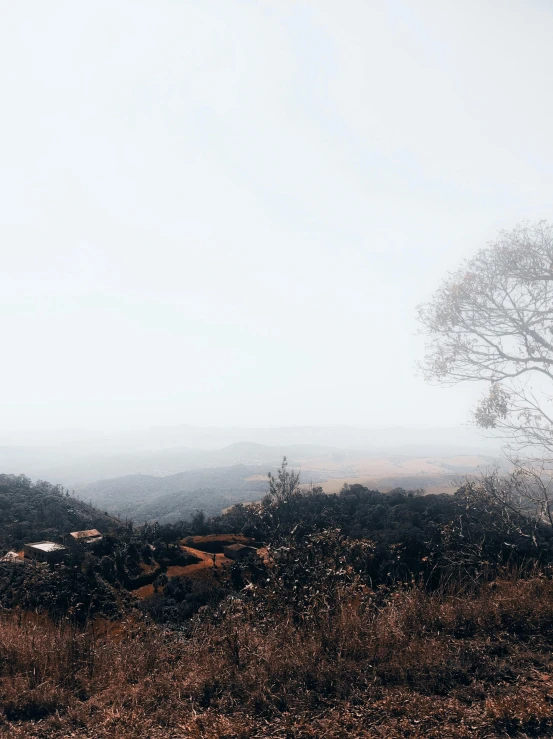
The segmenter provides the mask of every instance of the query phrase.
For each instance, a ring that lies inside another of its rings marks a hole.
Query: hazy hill
[[[200,428],[187,425],[121,434],[88,434],[76,431],[12,435],[9,439],[0,437],[0,470],[5,473],[30,475],[33,479],[46,479],[71,487],[98,480],[136,474],[162,476],[204,467],[259,464],[276,465],[285,453],[296,467],[307,458],[334,455],[378,457],[400,454],[416,456],[471,454],[498,455],[497,444],[468,428],[432,429],[407,429],[395,428],[369,429],[350,427],[298,427],[261,429],[221,428]]]
[[[285,453],[291,466],[300,470],[302,483],[320,485],[325,492],[338,492],[345,483],[359,483],[374,489],[385,491],[398,487],[411,488],[423,488],[429,492],[452,492],[462,475],[492,465],[494,458],[477,455],[449,455],[438,457],[404,455],[375,456],[360,450],[344,450],[313,446],[272,447],[250,444],[236,444],[214,452],[198,453],[194,457],[195,462],[210,461],[212,466],[193,469],[166,476],[142,475],[129,475],[90,482],[78,488],[78,496],[102,509],[137,522],[154,519],[164,522],[190,517],[200,509],[209,514],[219,514],[222,509],[238,502],[247,502],[260,499],[267,491],[267,471],[276,469]]]
[[[364,429],[349,427],[296,427],[276,429],[220,429],[179,426],[123,435],[88,435],[75,432],[52,435],[49,446],[0,446],[0,471],[28,475],[34,479],[47,479],[75,490],[78,497],[105,510],[137,521],[150,520],[170,521],[191,516],[199,509],[216,514],[233,503],[259,499],[267,490],[266,473],[280,464],[285,455],[291,466],[302,471],[302,483],[322,485],[325,492],[339,491],[344,483],[358,482],[373,488],[388,490],[396,486],[424,488],[430,492],[450,491],[458,475],[491,465],[496,449],[470,429]],[[38,443],[43,439],[40,435],[16,440]]]
[[[66,486],[75,487],[91,481],[137,474],[143,475],[166,476],[194,469],[231,466],[236,464],[273,466],[279,464],[283,456],[287,456],[293,464],[301,464],[303,459],[313,456],[327,456],[335,454],[343,454],[342,450],[316,445],[285,445],[272,447],[249,442],[239,442],[220,449],[203,450],[186,447],[176,447],[159,450],[116,454],[97,454],[84,457],[69,451],[52,448],[18,448],[0,447],[0,469],[17,475],[23,471],[33,477],[49,479]]]
[[[82,498],[97,506],[123,518],[130,518],[136,522],[155,520],[166,522],[189,518],[200,510],[210,514],[219,514],[222,509],[239,502],[257,500],[267,492],[266,467],[236,465],[228,467],[222,467],[193,470],[164,477],[141,475],[128,476],[89,483],[78,493]]]

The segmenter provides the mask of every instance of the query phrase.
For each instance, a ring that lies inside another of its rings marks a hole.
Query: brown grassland
[[[461,739],[466,737],[553,736],[553,582],[537,570],[529,576],[514,573],[470,588],[458,586],[431,593],[412,585],[381,594],[343,591],[333,608],[298,616],[285,608],[263,613],[256,598],[225,601],[217,618],[196,618],[187,633],[164,629],[129,618],[105,628],[77,627],[66,620],[56,623],[38,615],[16,612],[0,614],[0,736],[13,739],[113,739],[230,739],[327,737],[331,739],[358,737]]]

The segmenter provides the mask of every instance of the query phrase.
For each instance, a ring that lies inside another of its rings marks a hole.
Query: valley
[[[138,522],[154,520],[164,523],[191,517],[201,511],[209,515],[217,515],[223,510],[238,503],[248,503],[262,498],[267,492],[267,473],[275,471],[286,449],[257,446],[256,453],[267,462],[252,464],[251,450],[235,457],[243,462],[228,466],[210,466],[164,476],[136,475],[90,482],[77,488],[75,492],[77,497],[121,518],[130,518]],[[485,455],[459,454],[432,457],[401,455],[380,456],[358,450],[320,450],[316,453],[295,448],[288,460],[301,474],[303,487],[320,487],[327,493],[339,492],[345,484],[361,484],[371,488],[386,491],[399,487],[424,490],[430,493],[453,492],[461,483],[464,475],[490,469],[497,463],[494,457]],[[211,459],[229,455],[227,449],[216,453]]]

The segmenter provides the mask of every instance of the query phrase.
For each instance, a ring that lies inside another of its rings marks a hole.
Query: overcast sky
[[[423,351],[415,320],[415,306],[430,297],[446,273],[504,229],[525,218],[550,218],[553,199],[553,96],[553,5],[547,0],[411,0],[123,0],[3,0],[0,28],[0,210],[1,430],[29,428],[134,428],[160,424],[239,425],[353,424],[370,425],[453,425],[465,421],[476,389],[427,388],[414,366]]]

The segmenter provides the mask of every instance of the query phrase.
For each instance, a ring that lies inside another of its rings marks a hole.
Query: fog
[[[523,219],[549,217],[553,193],[553,102],[549,93],[553,54],[553,10],[546,2],[363,2],[256,0],[41,2],[4,3],[0,28],[2,168],[0,174],[0,308],[2,326],[0,429],[3,442],[49,438],[49,428],[118,431],[177,425],[249,427],[347,425],[370,427],[453,427],[465,422],[480,388],[429,388],[415,370],[423,342],[416,334],[415,305],[430,298],[444,276],[497,234]]]

